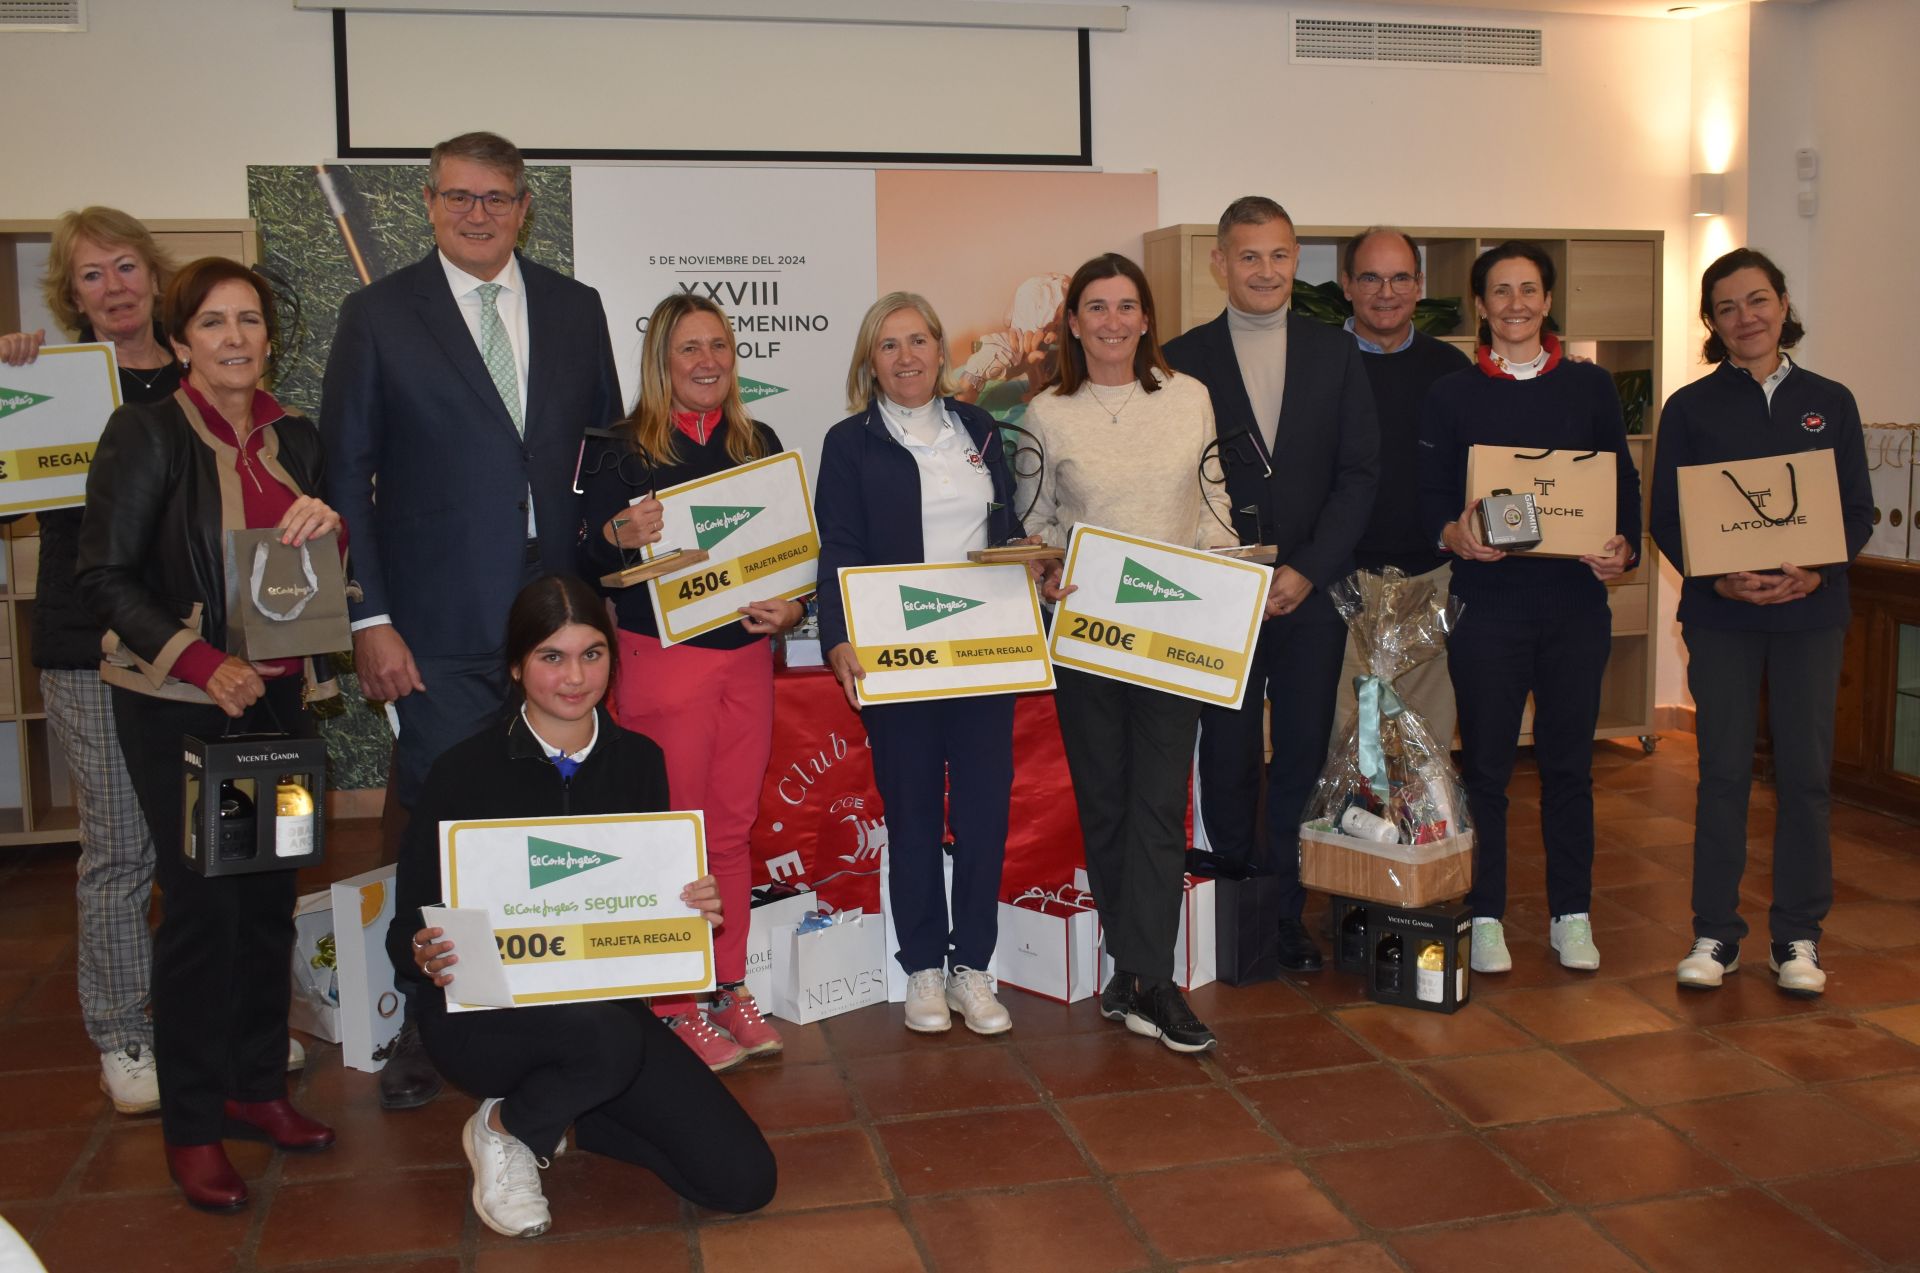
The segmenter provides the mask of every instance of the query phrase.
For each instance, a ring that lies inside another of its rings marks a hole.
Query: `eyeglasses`
[[[1403,272],[1384,277],[1374,272],[1365,272],[1355,276],[1354,281],[1364,291],[1379,291],[1384,286],[1390,286],[1393,292],[1403,294],[1416,290],[1420,276]]]
[[[523,195],[509,195],[495,190],[481,195],[461,189],[435,191],[449,212],[459,215],[467,214],[477,202],[490,217],[502,217],[522,201]]]

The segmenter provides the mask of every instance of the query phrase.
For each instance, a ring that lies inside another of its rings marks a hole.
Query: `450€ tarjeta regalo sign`
[[[839,577],[849,636],[866,676],[857,683],[862,703],[896,702],[1051,689],[1054,683],[1037,596],[1028,569],[1022,564],[916,564],[848,568]]]
[[[665,519],[659,547],[705,549],[709,559],[647,583],[662,644],[674,644],[740,619],[739,608],[749,602],[773,598],[794,599],[815,588],[820,547],[802,461],[796,453],[784,452],[657,492]]]
[[[0,515],[84,504],[86,480],[102,430],[120,401],[116,362],[110,344],[43,347],[35,363],[16,367],[0,364]]]
[[[1052,627],[1050,653],[1055,664],[1224,706],[1240,706],[1273,572],[1269,567],[1084,525],[1076,527],[1069,542],[1064,582],[1078,587],[1060,603]]]
[[[442,879],[448,906],[488,910],[516,1006],[701,991],[714,986],[711,925],[679,900],[682,888],[707,872],[703,819],[699,811],[531,819],[444,821],[440,825]],[[448,1011],[467,1010],[449,999]]]

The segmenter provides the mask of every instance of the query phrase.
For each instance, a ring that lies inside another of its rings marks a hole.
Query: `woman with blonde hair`
[[[670,646],[662,645],[646,587],[635,586],[610,593],[618,622],[620,671],[611,702],[622,727],[655,738],[665,753],[674,807],[704,810],[710,870],[717,880],[726,918],[715,933],[717,995],[705,1008],[690,999],[656,1002],[676,1034],[714,1070],[728,1069],[751,1055],[778,1054],[783,1044],[744,986],[751,879],[748,840],[771,750],[773,698],[771,635],[800,623],[805,608],[782,598],[758,599],[740,608],[741,620]],[[587,530],[585,551],[596,575],[616,571],[626,564],[626,554],[660,540],[664,512],[654,492],[782,451],[774,431],[748,417],[739,393],[732,328],[720,306],[706,298],[678,292],[659,303],[649,319],[640,359],[641,388],[634,410],[582,464]]]

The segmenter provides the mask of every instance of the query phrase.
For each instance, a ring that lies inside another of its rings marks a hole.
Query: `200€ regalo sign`
[[[1021,564],[914,564],[844,568],[839,577],[849,636],[866,675],[856,683],[861,703],[899,702],[1002,693],[1050,690],[1054,686],[1037,594],[1027,568]]]
[[[741,619],[739,608],[749,602],[774,598],[795,599],[814,590],[820,549],[803,463],[795,452],[784,452],[657,492],[665,515],[659,548],[701,548],[709,559],[647,583],[662,644],[671,645]]]
[[[515,1006],[694,992],[714,987],[712,926],[679,899],[682,888],[706,873],[703,816],[698,812],[659,813],[441,822],[440,831],[442,881],[449,907],[487,910]],[[448,1011],[467,1010],[449,996]]]
[[[1051,633],[1050,652],[1054,664],[1223,706],[1240,706],[1273,572],[1269,567],[1081,524],[1069,540],[1064,582],[1078,588],[1058,605]]]
[[[110,415],[121,404],[117,368],[112,346],[103,343],[44,347],[34,363],[16,367],[0,364],[0,515],[84,504],[86,480],[98,441]]]

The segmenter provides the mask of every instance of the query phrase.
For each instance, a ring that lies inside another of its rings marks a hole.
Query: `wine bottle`
[[[1427,941],[1421,947],[1417,955],[1416,994],[1421,1001],[1438,1004],[1444,1001],[1444,983],[1445,953],[1444,948],[1439,941]]]
[[[1388,932],[1376,946],[1374,961],[1374,989],[1377,994],[1397,998],[1404,994],[1403,970],[1404,950],[1402,939],[1397,933]]]
[[[1338,962],[1350,969],[1364,969],[1367,958],[1366,908],[1351,904],[1341,920],[1338,932],[1339,951]]]
[[[242,861],[252,859],[257,851],[256,828],[256,811],[253,799],[233,778],[227,778],[220,783],[216,819],[217,823],[214,851],[219,861]],[[196,801],[194,821],[196,833],[201,824],[200,808]]]
[[[276,823],[275,850],[278,857],[305,857],[312,853],[314,843],[315,803],[312,794],[299,775],[281,775],[276,786]]]

